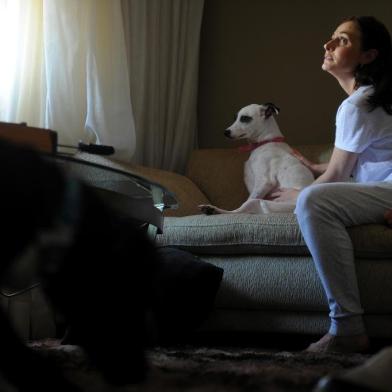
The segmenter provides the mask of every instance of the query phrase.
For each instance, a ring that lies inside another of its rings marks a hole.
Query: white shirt
[[[358,160],[352,174],[355,182],[388,181],[392,181],[392,115],[387,114],[383,108],[379,107],[370,112],[367,99],[374,91],[372,86],[361,86],[350,96],[342,102],[337,112],[336,119],[336,129],[335,146],[340,149],[351,152],[358,153]]]

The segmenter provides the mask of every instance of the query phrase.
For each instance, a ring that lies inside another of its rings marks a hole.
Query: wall
[[[335,112],[345,94],[333,77],[321,70],[324,52],[322,45],[331,36],[341,18],[352,15],[373,15],[382,21],[392,33],[392,2],[388,0],[347,0],[343,1],[297,0],[205,0],[205,5],[201,41],[198,113],[199,131],[199,147],[204,148],[233,146],[233,142],[223,136],[223,130],[233,122],[235,113],[242,107],[250,103],[273,102],[282,109],[277,119],[282,131],[290,144],[302,144],[325,143],[333,141]]]

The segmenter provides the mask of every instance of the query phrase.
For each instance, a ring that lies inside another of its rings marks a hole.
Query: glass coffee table
[[[155,239],[156,234],[162,232],[164,219],[163,212],[166,209],[173,209],[177,208],[177,201],[175,195],[163,186],[131,172],[130,170],[125,171],[122,165],[104,157],[88,154],[68,155],[49,154],[45,155],[48,160],[53,161],[67,173],[79,179],[94,190],[109,205],[119,213],[126,216],[140,224],[140,226],[145,227],[151,239]]]

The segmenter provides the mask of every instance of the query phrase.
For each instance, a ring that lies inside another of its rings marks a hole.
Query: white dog
[[[279,109],[273,103],[267,103],[263,105],[252,104],[243,108],[238,112],[235,122],[224,131],[225,136],[234,139],[246,139],[251,143],[247,145],[245,151],[251,151],[250,158],[245,162],[244,173],[244,179],[250,196],[238,209],[231,211],[224,210],[212,205],[199,205],[200,210],[206,214],[233,213],[255,213],[288,212],[293,211],[295,207],[295,202],[288,203],[263,200],[267,195],[279,188],[292,188],[301,189],[314,181],[314,177],[311,171],[300,162],[293,154],[293,150],[284,142],[284,138],[273,115],[279,113]]]

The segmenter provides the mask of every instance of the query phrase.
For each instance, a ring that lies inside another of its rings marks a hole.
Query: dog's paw
[[[200,205],[198,206],[202,213],[204,213],[206,215],[210,215],[217,214],[219,213],[215,207],[211,205]]]

